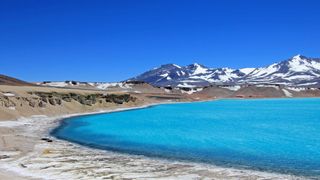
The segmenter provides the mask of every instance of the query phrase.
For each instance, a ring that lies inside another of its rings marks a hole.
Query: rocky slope
[[[171,102],[192,101],[196,99],[191,96],[188,96],[188,94],[184,94],[177,90],[166,90],[162,88],[155,88],[145,83],[137,82],[131,82],[133,88],[126,92],[115,89],[109,90],[86,89],[74,88],[65,88],[34,86],[16,86],[0,85],[0,121],[3,120],[14,119],[20,117],[29,117],[35,115],[39,115],[54,116],[67,114],[102,111],[107,109],[121,107],[134,107],[147,104],[167,102]]]
[[[19,117],[27,117],[38,114],[47,115],[55,115],[75,113],[95,111],[102,110],[111,106],[122,106],[138,104],[142,102],[140,98],[127,93],[106,93],[97,91],[64,89],[40,87],[34,86],[35,87],[19,86],[6,86],[0,85],[0,119],[13,119]]]
[[[8,85],[23,86],[30,86],[34,84],[32,84],[27,82],[14,78],[4,75],[1,75],[0,73],[0,85]]]
[[[320,87],[320,59],[306,57],[301,55],[297,55],[287,60],[276,63],[269,66],[260,68],[245,68],[241,69],[221,68],[209,68],[197,63],[182,67],[174,64],[167,64],[151,70],[129,80],[135,80],[147,82],[156,86],[165,87],[163,86],[184,87],[203,87],[211,85],[229,85],[260,84],[279,84],[289,86],[319,87]]]

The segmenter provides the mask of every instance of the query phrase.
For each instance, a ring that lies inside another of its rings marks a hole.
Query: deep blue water
[[[295,98],[293,99],[267,99],[245,100],[220,100],[208,102],[190,103],[159,105],[148,108],[119,112],[75,117],[67,119],[56,129],[52,133],[56,137],[98,148],[148,156],[170,158],[209,163],[225,166],[239,167],[252,169],[320,177],[320,98]]]

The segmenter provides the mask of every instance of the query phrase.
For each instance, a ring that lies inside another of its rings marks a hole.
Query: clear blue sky
[[[300,54],[313,57],[320,57],[320,0],[168,0],[33,0],[0,0],[0,73],[31,81],[56,80],[107,81],[116,81],[123,80],[165,63],[175,63],[181,65],[185,65],[197,62],[212,67],[228,67],[237,68],[263,66]]]

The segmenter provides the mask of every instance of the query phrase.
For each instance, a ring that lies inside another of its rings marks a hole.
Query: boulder
[[[48,100],[51,105],[56,105],[56,103],[55,99],[51,98],[48,99]]]
[[[40,101],[38,105],[38,106],[42,108],[46,107],[46,105],[44,101]]]

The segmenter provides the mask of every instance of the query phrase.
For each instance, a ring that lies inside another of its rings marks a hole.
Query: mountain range
[[[196,63],[189,65],[183,67],[175,64],[166,64],[148,71],[128,80],[141,81],[149,83],[155,86],[164,87],[168,86],[173,87],[202,87],[212,85],[232,85],[255,84],[276,84],[288,86],[316,87],[320,87],[320,58],[311,58],[301,55],[296,55],[296,56],[280,62],[269,65],[269,66],[257,68],[244,68],[240,69],[224,68],[210,68],[200,64]]]

